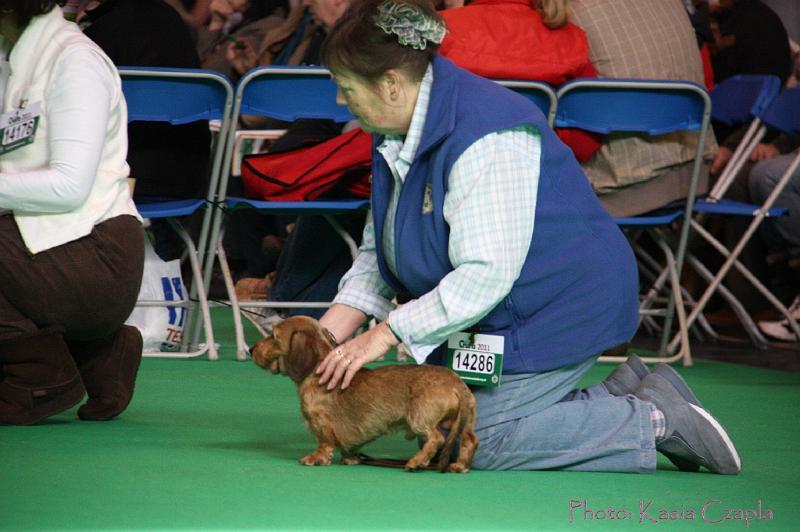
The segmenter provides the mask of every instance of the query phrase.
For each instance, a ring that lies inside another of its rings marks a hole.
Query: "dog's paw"
[[[448,471],[452,473],[468,473],[470,469],[462,464],[455,462],[456,463],[451,463],[448,468]]]
[[[341,464],[346,465],[357,465],[361,463],[360,459],[358,457],[354,456],[347,457],[343,456],[341,460]]]
[[[313,453],[300,459],[300,464],[308,466],[326,466],[331,465],[331,458],[317,453]]]
[[[412,458],[412,459],[408,461],[405,465],[405,470],[412,472],[420,470],[425,468],[429,464],[426,462]]]

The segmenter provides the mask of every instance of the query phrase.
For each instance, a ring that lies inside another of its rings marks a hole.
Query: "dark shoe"
[[[651,373],[642,380],[642,384],[635,394],[639,399],[653,403],[663,414],[666,422],[666,437],[656,445],[657,450],[668,456],[674,462],[677,458],[681,463],[703,466],[715,473],[724,474],[738,474],[741,469],[741,460],[733,443],[722,425],[703,408],[688,402],[670,382],[659,374]]]
[[[603,382],[603,384],[611,395],[618,396],[622,396],[634,394],[639,387],[642,379],[651,372],[639,356],[635,355],[630,355],[625,363],[618,365],[612,372]]]
[[[70,341],[69,346],[90,398],[77,412],[80,419],[102,421],[112,419],[125,410],[133,395],[135,382],[142,355],[143,343],[141,333],[134,327],[123,325],[115,334],[105,339],[85,342]]]
[[[60,329],[50,328],[0,340],[0,363],[4,376],[0,386],[0,424],[29,425],[68,409],[80,402],[84,395],[85,391],[75,364],[70,355]]]

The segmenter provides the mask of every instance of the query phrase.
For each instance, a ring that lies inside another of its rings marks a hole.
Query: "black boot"
[[[134,327],[123,325],[116,333],[105,339],[84,342],[68,341],[70,351],[75,361],[90,398],[78,411],[78,416],[84,420],[108,420],[120,414],[128,405],[133,395],[135,380],[142,357],[143,343],[141,333]]]
[[[0,364],[2,368],[3,379],[0,383],[0,424],[10,424],[29,425],[68,409],[78,403],[83,397],[85,391],[76,366],[70,355],[60,329],[56,328],[49,328],[31,333],[0,339]]]

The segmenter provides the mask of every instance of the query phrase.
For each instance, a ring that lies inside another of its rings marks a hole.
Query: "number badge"
[[[8,153],[26,145],[31,144],[34,140],[41,112],[41,102],[37,102],[29,106],[7,113],[0,115],[0,155]]]
[[[504,340],[503,336],[479,334],[455,333],[448,338],[448,366],[458,374],[460,378],[470,385],[494,387],[499,385],[502,372],[502,366],[504,350]]]

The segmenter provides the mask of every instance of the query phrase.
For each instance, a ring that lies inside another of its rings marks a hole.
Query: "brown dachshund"
[[[261,340],[252,348],[252,357],[255,363],[266,369],[276,360],[280,361],[287,374],[297,383],[302,412],[318,443],[317,450],[299,460],[303,465],[330,465],[336,446],[341,450],[343,464],[359,464],[358,452],[360,447],[386,434],[405,429],[407,438],[422,437],[426,443],[405,465],[406,470],[425,468],[440,448],[439,471],[468,472],[479,441],[474,431],[475,413],[475,398],[465,384],[448,368],[426,365],[392,365],[370,370],[363,367],[356,373],[348,388],[329,391],[318,384],[319,378],[314,369],[334,346],[317,320],[297,315],[274,325],[273,336]],[[452,451],[457,440],[461,442],[457,461],[449,464]],[[446,438],[439,428],[450,430]]]

